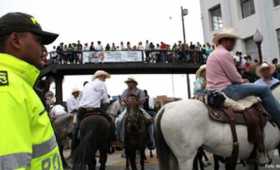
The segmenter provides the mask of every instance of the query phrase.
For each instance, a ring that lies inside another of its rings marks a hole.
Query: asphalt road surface
[[[125,159],[121,157],[121,152],[117,152],[112,155],[109,155],[107,163],[107,170],[125,170]],[[270,165],[265,166],[267,167],[260,167],[259,170],[280,170],[280,161],[278,153],[275,152],[273,155],[273,163]],[[147,161],[145,161],[145,170],[159,170],[158,166],[158,162],[156,156],[153,157],[155,158],[150,158],[149,156]],[[212,164],[206,167],[205,166],[205,170],[214,170],[212,157],[210,155],[209,157],[210,161],[208,161]],[[247,167],[243,167],[242,165],[238,165],[236,170],[245,170],[250,169]],[[220,170],[225,170],[225,169],[222,163],[220,165]],[[140,169],[139,167],[138,169]],[[148,157],[148,154],[147,155]],[[139,161],[138,162],[139,164]]]

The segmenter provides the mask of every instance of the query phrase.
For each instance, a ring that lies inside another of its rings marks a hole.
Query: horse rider
[[[279,80],[273,77],[273,73],[274,74],[276,69],[275,65],[269,64],[265,62],[263,63],[258,67],[257,66],[256,73],[256,74],[261,78],[254,82],[256,83],[253,84],[267,86],[271,88],[272,87],[276,84],[279,83]]]
[[[80,99],[81,97],[81,93],[79,89],[77,88],[73,88],[72,91],[70,98],[68,99],[66,103],[67,103],[67,110],[69,113],[76,114],[78,112]]]
[[[42,55],[42,46],[52,43],[58,36],[58,34],[43,31],[38,21],[32,16],[24,13],[16,12],[6,14],[0,18],[0,97],[1,103],[0,110],[1,114],[0,125],[0,130],[2,134],[0,142],[0,169],[43,170],[47,168],[51,170],[58,169],[63,169],[59,151],[53,129],[47,112],[43,104],[33,88],[35,85],[40,74],[40,70],[43,66]]]
[[[213,51],[208,59],[206,69],[207,89],[210,90],[222,91],[229,97],[235,100],[237,100],[253,95],[261,98],[264,106],[267,111],[271,114],[272,120],[280,125],[280,105],[278,101],[274,97],[269,87],[250,83],[239,74],[235,65],[233,57],[230,52],[233,50],[236,44],[236,40],[239,38],[236,34],[233,29],[226,28],[220,32],[214,34],[213,41],[217,48]]]
[[[107,114],[105,113],[105,109],[101,108],[103,104],[109,104],[110,100],[108,95],[107,88],[105,83],[106,79],[110,78],[110,74],[105,71],[101,70],[97,70],[99,71],[96,71],[93,77],[93,81],[92,81],[85,85],[85,86],[82,91],[82,96],[79,103],[78,115],[77,124],[77,128],[74,133],[74,140],[72,144],[72,149],[76,148],[77,144],[78,144],[77,140],[78,136],[78,131],[80,123],[86,116],[97,114],[99,115],[103,115],[112,125],[112,131],[114,131],[114,124],[111,117]],[[111,133],[114,134],[114,132]]]
[[[126,106],[126,101],[129,96],[133,95],[138,97],[140,109],[142,112],[145,118],[149,120],[152,120],[152,118],[149,113],[148,113],[143,109],[144,103],[146,100],[145,94],[144,91],[138,88],[137,87],[138,83],[135,79],[131,78],[129,78],[124,82],[127,84],[128,88],[122,93],[121,98],[121,102],[123,106]],[[126,112],[126,109],[117,117],[116,122],[116,130],[121,141],[123,142],[124,140],[124,117],[127,111]],[[152,125],[151,123],[148,127],[149,137],[151,148],[155,146],[155,141],[153,135],[154,130]]]
[[[205,93],[206,89],[206,65],[203,65],[197,70],[196,75],[196,79],[194,83],[194,94],[197,95],[201,93]]]

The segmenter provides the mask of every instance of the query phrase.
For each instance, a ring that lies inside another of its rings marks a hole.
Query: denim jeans
[[[270,88],[266,86],[262,86],[248,83],[249,84],[235,84],[228,86],[225,90],[224,88],[224,93],[229,97],[235,100],[238,100],[244,98],[248,96],[256,96],[261,98],[266,111],[270,113],[272,117],[272,120],[278,123],[280,123],[280,105],[279,101],[277,101],[272,94],[271,90]]]

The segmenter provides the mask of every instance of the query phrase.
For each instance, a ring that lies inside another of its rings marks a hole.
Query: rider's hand
[[[251,82],[247,79],[243,79],[241,83],[243,84],[245,83],[249,83]]]

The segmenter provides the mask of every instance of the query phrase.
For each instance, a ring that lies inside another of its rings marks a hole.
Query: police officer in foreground
[[[42,46],[52,43],[59,35],[43,31],[38,22],[35,18],[27,14],[21,13],[8,13],[0,18],[0,117],[0,130],[1,134],[0,145],[0,170],[12,170],[16,169],[23,170],[59,170],[63,169],[59,152],[53,130],[47,113],[40,99],[33,89],[34,86],[40,73],[40,69],[43,63],[42,54]]]

